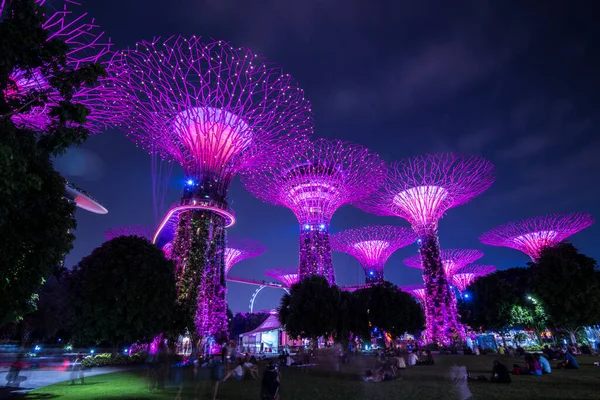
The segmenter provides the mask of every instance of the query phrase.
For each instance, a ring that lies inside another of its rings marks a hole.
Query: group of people
[[[401,377],[400,370],[406,369],[407,366],[430,365],[434,365],[434,361],[431,350],[409,351],[406,362],[403,356],[400,349],[391,350],[378,351],[376,357],[376,364],[375,368],[371,370],[367,370],[363,379],[368,382],[376,382],[393,380]]]
[[[555,360],[555,354],[547,345],[542,353],[524,354],[525,365],[513,364],[512,375],[527,375],[540,376],[544,374],[552,374],[552,368],[549,360]],[[509,371],[506,366],[502,364],[499,360],[495,360],[493,364],[491,381],[497,383],[511,383],[511,377]],[[561,361],[556,366],[556,368],[563,369],[579,369],[579,365],[572,352],[568,349],[560,349],[559,352]]]

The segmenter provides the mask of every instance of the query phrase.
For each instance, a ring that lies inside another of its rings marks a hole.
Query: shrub
[[[125,355],[119,354],[114,357],[109,353],[102,353],[91,356],[84,357],[82,364],[86,368],[107,366],[118,365],[126,365],[141,364],[145,362],[146,358],[146,353],[142,352],[138,352],[130,355]]]

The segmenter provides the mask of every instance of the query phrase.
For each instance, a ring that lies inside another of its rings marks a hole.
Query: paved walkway
[[[8,392],[14,394],[21,393],[25,393],[31,390],[58,383],[68,381],[71,379],[71,371],[44,370],[24,370],[19,374],[27,378],[21,385],[19,388],[12,388],[8,391],[4,386],[6,383],[6,376],[9,368],[4,368],[0,370],[0,398]],[[124,366],[120,367],[100,367],[92,368],[91,371],[85,371],[85,377],[139,368],[139,366]]]

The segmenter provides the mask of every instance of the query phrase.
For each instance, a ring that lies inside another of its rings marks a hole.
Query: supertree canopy
[[[411,285],[401,286],[401,290],[412,295],[419,300],[421,304],[425,305],[426,291],[425,286],[422,284],[415,284]]]
[[[225,228],[235,222],[234,216],[228,205],[227,193],[230,182],[240,170],[265,161],[279,148],[285,151],[312,131],[312,113],[302,91],[291,77],[248,50],[234,47],[223,41],[207,41],[195,36],[190,37],[174,36],[163,41],[159,38],[138,43],[135,49],[117,53],[110,64],[118,73],[111,75],[112,87],[120,90],[120,103],[128,119],[124,130],[134,141],[149,151],[181,165],[187,178],[182,199],[171,208],[159,226],[154,241],[160,248],[173,240],[171,256],[176,262],[179,302],[185,305],[185,314],[195,314],[194,327],[187,328],[199,337],[221,336],[227,331],[225,265]]]
[[[51,2],[44,0],[35,0],[37,4],[45,6],[46,18],[42,26],[48,33],[48,41],[56,39],[63,41],[69,48],[67,55],[67,68],[75,70],[84,65],[96,63],[103,64],[110,74],[111,70],[107,63],[111,53],[111,41],[88,14],[79,10],[76,2],[68,0],[60,0],[56,2]],[[12,82],[6,93],[6,97],[22,97],[34,91],[43,93],[48,97],[44,106],[36,106],[24,112],[15,113],[11,118],[17,126],[38,131],[44,130],[47,125],[51,123],[50,110],[62,100],[62,96],[54,89],[50,88],[47,77],[39,70],[14,70],[10,77]],[[90,112],[86,119],[85,127],[93,133],[98,133],[107,127],[117,125],[121,120],[121,114],[115,112],[115,90],[107,87],[103,78],[100,78],[97,84],[90,86],[82,86],[76,90],[71,100],[75,103],[86,106]],[[15,18],[10,15],[3,15],[3,19]],[[4,7],[8,6],[10,0],[3,3]],[[49,3],[53,4],[57,8],[50,7]]]
[[[290,288],[295,283],[299,282],[300,278],[298,272],[298,267],[294,266],[295,267],[280,268],[276,269],[272,269],[265,271],[265,275],[274,279],[278,280],[284,284],[286,288]]]
[[[588,227],[594,223],[594,219],[591,215],[584,213],[556,213],[512,222],[499,226],[487,232],[480,236],[481,243],[496,246],[508,247],[522,251],[526,254],[535,262],[539,257],[543,249],[547,247],[553,247],[566,239],[572,235]]]
[[[442,249],[440,254],[446,275],[449,281],[450,281],[455,273],[469,264],[481,258],[484,254],[482,251],[473,249]],[[405,265],[415,268],[423,269],[422,259],[420,255],[416,254],[405,259],[404,261]]]
[[[420,156],[393,163],[381,188],[360,205],[363,209],[376,214],[399,216],[409,221],[419,238],[420,246],[419,250],[424,271],[424,279],[427,295],[425,310],[427,325],[427,341],[446,344],[452,341],[453,336],[460,328],[452,297],[440,252],[437,231],[438,221],[448,209],[464,204],[488,189],[494,181],[493,166],[489,161],[479,157],[448,153]]]
[[[225,274],[227,275],[232,267],[241,261],[245,259],[258,256],[264,253],[266,249],[263,245],[256,241],[249,239],[231,238],[227,238],[227,246],[225,250]]]
[[[106,230],[104,234],[107,240],[111,240],[117,237],[124,236],[137,236],[148,240],[152,240],[154,232],[152,228],[148,226],[138,225],[133,225],[129,226],[125,226],[113,227]]]
[[[457,273],[452,276],[452,282],[461,293],[472,283],[479,277],[487,275],[495,271],[497,269],[491,265],[470,264],[457,271]]]
[[[366,277],[366,283],[379,283],[384,281],[384,267],[387,260],[395,251],[416,241],[416,234],[410,229],[397,226],[369,226],[359,228],[351,229],[337,233],[331,236],[331,245],[333,250],[348,253],[357,259],[361,264],[364,269]]]
[[[378,156],[364,147],[335,140],[320,139],[303,147],[302,151],[283,151],[270,163],[265,167],[252,169],[242,176],[242,182],[250,192],[263,201],[291,209],[295,214],[300,224],[300,248],[299,273],[301,278],[311,275],[321,275],[327,278],[331,284],[335,283],[335,275],[331,259],[331,249],[329,231],[330,221],[336,210],[343,205],[355,203],[367,196],[378,187],[385,173],[385,166]]]

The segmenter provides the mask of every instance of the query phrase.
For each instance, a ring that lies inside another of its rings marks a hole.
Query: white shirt
[[[234,370],[234,374],[238,376],[243,376],[243,369],[241,365],[238,365]]]
[[[416,363],[418,360],[418,358],[416,354],[414,353],[409,353],[408,358],[408,365],[412,366],[416,365]]]

